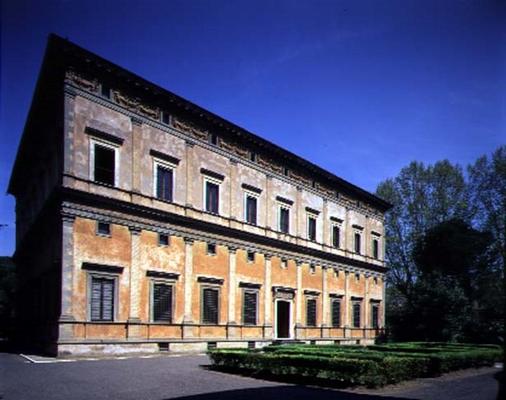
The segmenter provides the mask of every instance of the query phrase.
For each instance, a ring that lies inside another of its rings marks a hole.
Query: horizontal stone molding
[[[171,280],[178,280],[180,275],[179,273],[170,272],[166,272],[154,270],[149,270],[145,272],[147,277],[157,278],[161,278]]]
[[[154,157],[167,162],[171,164],[177,165],[180,163],[180,159],[177,158],[173,156],[151,149],[150,151],[150,155]]]
[[[99,139],[119,145],[123,145],[124,139],[98,129],[87,126],[85,129],[85,133],[86,133],[91,136]]]
[[[124,268],[125,267],[112,265],[86,262],[83,262],[81,268],[84,270],[98,272],[110,273],[115,274],[120,274],[123,272]]]

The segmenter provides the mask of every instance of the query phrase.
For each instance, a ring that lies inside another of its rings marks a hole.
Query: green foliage
[[[384,181],[378,187],[376,194],[395,205],[385,217],[386,246],[386,260],[390,270],[387,276],[387,324],[392,340],[451,340],[481,342],[504,342],[504,323],[506,283],[504,269],[506,257],[506,146],[502,146],[495,151],[492,157],[482,157],[469,167],[465,177],[460,166],[444,161],[428,166],[415,162],[402,169],[397,177]]]
[[[361,385],[374,387],[419,377],[434,376],[457,369],[490,365],[501,358],[502,352],[499,346],[489,345],[450,344],[438,342],[417,343],[411,342],[366,347],[354,346],[333,346],[295,345],[269,346],[260,351],[229,349],[212,350],[208,353],[215,367],[227,370],[248,372],[263,376],[267,375],[271,376],[324,383],[335,386],[346,386]]]

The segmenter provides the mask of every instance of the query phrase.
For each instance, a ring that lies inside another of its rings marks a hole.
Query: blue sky
[[[374,191],[379,182],[395,175],[413,159],[429,163],[445,158],[464,165],[506,143],[506,49],[506,12],[502,1],[407,1],[149,1],[53,1],[2,1],[1,19],[0,178],[0,222],[9,226],[0,230],[0,255],[11,254],[14,248],[14,199],[5,193],[17,147],[29,107],[48,34],[54,32],[297,154],[370,191]]]

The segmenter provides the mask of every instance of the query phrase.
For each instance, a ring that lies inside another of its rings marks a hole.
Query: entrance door
[[[276,326],[277,338],[290,338],[290,331],[289,327],[290,323],[290,302],[286,301],[281,301],[279,300],[276,302],[277,306],[277,324]]]

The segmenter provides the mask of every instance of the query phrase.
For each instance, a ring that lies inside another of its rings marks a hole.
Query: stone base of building
[[[253,340],[217,340],[175,341],[138,342],[128,341],[121,342],[115,341],[107,342],[101,341],[95,342],[91,341],[81,342],[62,342],[58,343],[52,348],[57,350],[52,352],[58,357],[103,356],[116,356],[131,355],[129,356],[164,353],[186,354],[205,353],[207,350],[216,348],[220,349],[225,348],[237,349],[244,348],[261,348],[276,343],[276,340],[265,340],[261,339]],[[319,345],[369,345],[374,344],[374,339],[359,339],[339,338],[333,339],[297,340],[297,343],[301,343]]]

